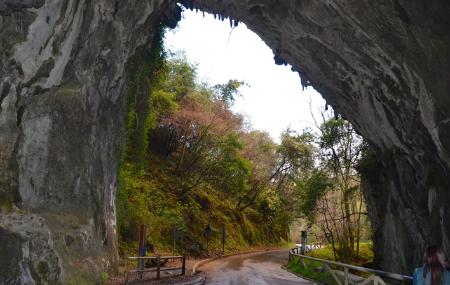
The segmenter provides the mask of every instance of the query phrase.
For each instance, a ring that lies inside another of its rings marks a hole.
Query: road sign
[[[206,226],[204,234],[207,239],[208,239],[211,233],[212,229],[210,224],[206,224],[208,225]]]

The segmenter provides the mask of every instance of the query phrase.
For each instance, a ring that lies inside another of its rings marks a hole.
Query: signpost
[[[307,231],[301,231],[301,254],[305,254],[307,250]]]
[[[185,233],[181,231],[179,231],[179,235],[180,233],[179,237],[181,245],[181,251],[183,255],[185,254],[184,245]]]
[[[206,249],[207,255],[209,255],[208,244],[209,238],[211,234],[212,228],[211,230],[211,226],[210,224],[206,224],[208,225],[206,226],[204,234],[206,239]]]
[[[139,257],[143,257],[146,256],[146,250],[147,252],[146,245],[146,236],[147,226],[145,225],[141,225],[140,229],[139,238],[139,250],[138,255]],[[139,269],[142,270],[144,269],[144,259],[139,259]]]
[[[224,223],[222,226],[222,240],[221,238],[222,242],[222,254],[224,254],[224,250],[226,239],[226,227]]]
[[[176,251],[176,244],[178,239],[180,243],[180,248],[182,253],[184,253],[184,232],[178,229],[177,226],[173,226],[173,255],[175,255]]]

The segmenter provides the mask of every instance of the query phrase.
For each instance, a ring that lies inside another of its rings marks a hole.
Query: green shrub
[[[109,280],[109,273],[107,272],[101,272],[101,278],[102,284],[107,284]]]

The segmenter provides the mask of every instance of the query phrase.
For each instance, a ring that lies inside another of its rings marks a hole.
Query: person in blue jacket
[[[423,266],[415,269],[413,276],[413,285],[450,285],[450,272],[448,269],[448,264],[446,263],[445,256],[442,250],[437,246],[434,245],[427,248],[424,255],[423,262]]]

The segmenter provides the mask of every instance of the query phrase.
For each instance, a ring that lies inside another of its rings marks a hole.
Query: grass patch
[[[307,267],[304,266],[300,259],[294,257],[294,259],[288,264],[288,268],[292,271],[302,276],[315,281],[319,283],[332,285],[337,284],[331,274],[320,269],[322,265],[321,263],[316,261],[312,261],[312,267],[309,260],[305,260]],[[373,255],[372,242],[364,242],[360,243],[359,252],[359,256],[354,258],[350,264],[360,266],[367,267],[371,267],[373,260]],[[332,245],[328,245],[319,249],[310,251],[306,255],[317,258],[326,260],[335,261]],[[360,272],[354,272],[352,273],[364,277],[368,277],[366,273]],[[339,253],[337,253],[337,256],[339,260]]]
[[[295,258],[288,264],[289,270],[300,275],[304,277],[315,281],[322,284],[333,285],[338,285],[330,273],[319,270],[321,263],[313,261],[312,264],[313,266],[311,267],[309,262],[305,263],[309,266],[305,268],[302,263],[299,259]]]
[[[359,255],[352,260],[351,264],[354,265],[366,267],[370,267],[373,262],[374,255],[373,250],[373,246],[372,242],[361,242],[359,248]],[[335,261],[335,259],[332,246],[329,244],[324,247],[319,249],[309,251],[306,255],[321,259]],[[339,249],[337,255],[339,262]]]

